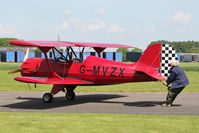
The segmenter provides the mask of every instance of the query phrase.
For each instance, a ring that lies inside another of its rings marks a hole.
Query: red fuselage
[[[146,74],[142,72],[135,71],[134,68],[136,64],[137,63],[131,64],[127,64],[119,62],[117,62],[105,59],[93,56],[89,56],[86,60],[81,63],[68,63],[56,62],[52,60],[49,60],[51,67],[52,65],[52,70],[56,73],[61,77],[67,77],[78,78],[84,80],[93,82],[98,85],[109,84],[113,84],[131,82],[155,81],[157,80],[153,78]],[[31,76],[40,77],[48,77],[49,75],[49,69],[46,60],[42,58],[29,58],[22,64],[21,69],[21,75],[24,76],[28,76],[33,77]]]

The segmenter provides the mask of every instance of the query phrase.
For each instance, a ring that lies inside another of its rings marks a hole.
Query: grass
[[[199,62],[182,62],[184,63],[180,63],[180,67],[185,71],[199,71]]]
[[[151,115],[142,115],[120,114],[75,114],[67,113],[69,114],[61,113],[8,113],[0,112],[0,133],[9,133],[13,132],[18,133],[24,132],[33,133],[37,132],[38,133],[57,132],[61,133],[65,132],[70,133],[100,133],[104,132],[109,133],[113,132],[116,133],[129,133],[133,132],[140,133],[179,133],[177,132],[184,133],[198,133],[199,129],[199,116],[185,116]]]
[[[163,92],[167,91],[165,87],[159,82],[145,82],[141,83],[129,83],[113,85],[101,86],[78,86],[76,89],[76,91],[85,92]],[[16,76],[20,76],[20,74],[19,73],[15,74],[6,74],[11,70],[20,68],[21,63],[0,63],[0,78],[1,76],[0,85],[0,91],[50,91],[52,87],[52,85],[49,85],[37,84],[37,88],[34,88],[34,84],[30,84],[30,85],[32,89],[31,90],[29,89],[27,84],[25,83],[18,82],[12,79]],[[190,85],[189,85],[183,90],[186,92],[199,92],[198,82],[199,76],[199,71],[186,71],[187,76],[190,81]],[[191,67],[193,67],[193,64],[191,64]],[[186,64],[182,64],[185,65],[182,67],[186,66]]]

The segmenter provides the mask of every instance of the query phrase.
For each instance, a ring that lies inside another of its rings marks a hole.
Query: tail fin
[[[146,49],[141,57],[136,64],[134,69],[137,71],[140,71],[145,73],[158,80],[163,80],[169,76],[169,71],[170,69],[169,64],[171,60],[177,60],[177,56],[176,52],[174,48],[167,44],[153,44]]]
[[[140,59],[138,60],[137,65],[140,66],[144,66],[142,65],[149,67],[154,67],[160,69],[160,65],[161,51],[161,44],[154,44],[150,46],[144,51],[144,52]]]
[[[144,51],[144,52],[140,59],[137,61],[134,69],[137,71],[143,72],[158,80],[164,80],[164,77],[161,75],[159,70],[160,70],[161,53],[161,44],[154,44],[150,46]]]

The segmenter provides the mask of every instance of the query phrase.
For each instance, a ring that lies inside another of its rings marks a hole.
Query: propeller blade
[[[13,70],[9,72],[7,73],[10,74],[16,73],[22,71],[19,69],[15,69],[17,70]]]
[[[27,48],[24,59],[24,61],[28,58],[29,50],[29,48]]]

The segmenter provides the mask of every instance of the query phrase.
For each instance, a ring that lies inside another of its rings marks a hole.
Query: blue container
[[[63,52],[64,57],[66,57],[66,52]],[[69,60],[69,57],[66,58]]]
[[[17,52],[17,62],[23,62],[24,61],[25,53],[26,52]]]
[[[180,62],[180,53],[178,51],[177,56],[178,62]]]
[[[43,53],[42,51],[42,57],[40,58],[45,58],[44,54]],[[49,53],[48,51],[47,56],[49,59]]]
[[[106,59],[111,60],[113,60],[113,53],[111,52],[107,52],[106,55]]]
[[[142,55],[142,53],[140,52],[126,52],[126,61],[128,61],[137,62]]]
[[[6,54],[6,62],[14,62],[15,58],[14,54],[15,56],[15,52],[7,51]]]
[[[35,57],[35,52],[29,52],[28,57],[29,58],[31,58]]]
[[[106,52],[102,52],[101,54],[101,58],[105,58],[106,60]]]
[[[42,52],[42,54],[41,58],[45,58],[44,54]]]
[[[53,57],[53,53],[51,52],[49,52],[49,58],[52,59]]]
[[[41,58],[42,54],[41,52],[35,52],[35,58]]]
[[[90,52],[87,52],[83,53],[83,60],[85,60],[90,54]]]
[[[75,52],[75,53],[77,57],[78,59],[79,57],[79,52]],[[74,54],[73,53],[72,58],[76,58]]]
[[[56,59],[57,58],[61,57],[61,54],[57,52],[55,54]],[[45,57],[44,56],[44,58],[45,58]]]
[[[102,59],[103,57],[103,53],[101,51],[100,56]]]
[[[1,62],[6,62],[6,52],[4,51],[2,52],[1,53]]]
[[[122,60],[122,52],[116,52],[116,61],[117,61],[121,62]]]
[[[90,52],[90,55],[95,56],[96,56],[96,52]]]

